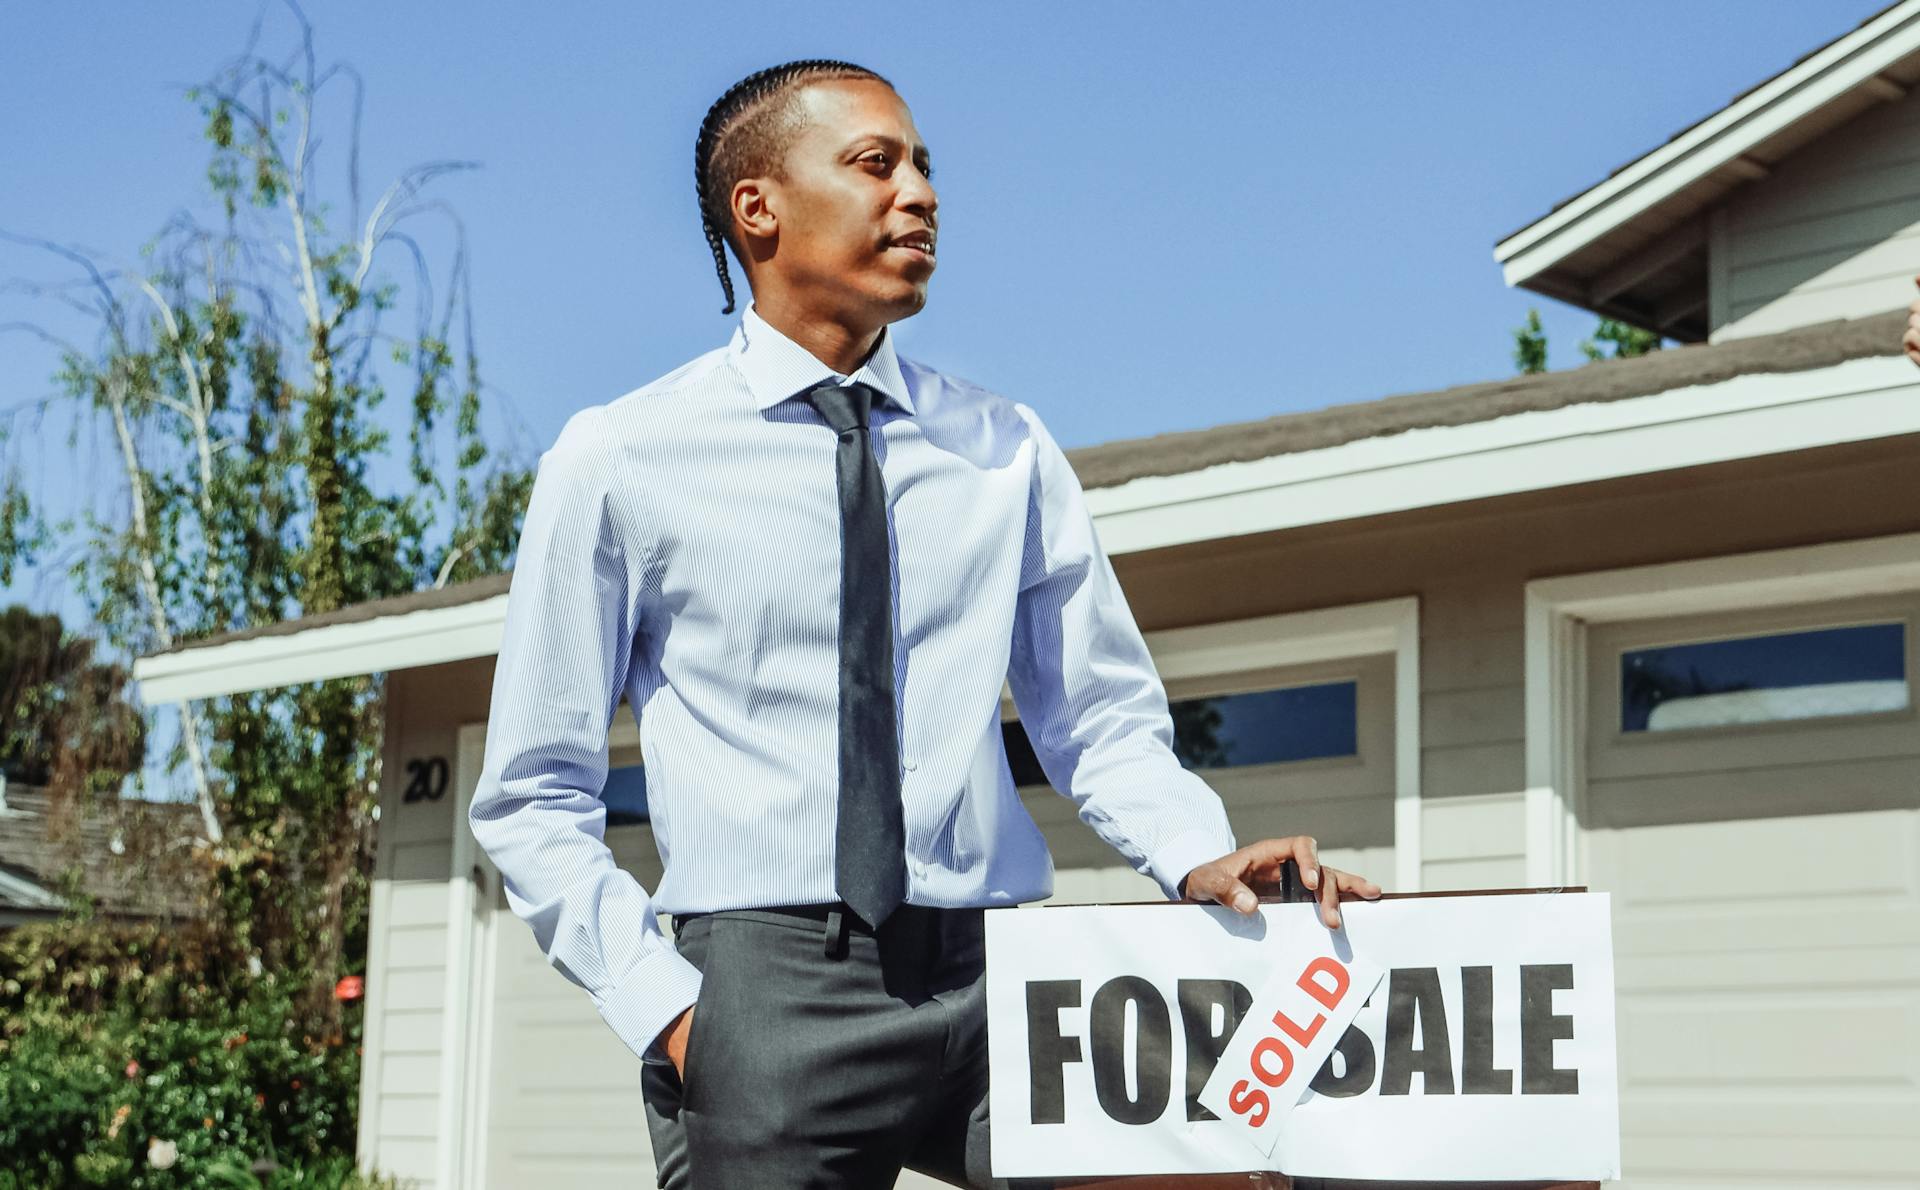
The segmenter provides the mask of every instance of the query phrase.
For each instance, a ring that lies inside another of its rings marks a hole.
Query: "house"
[[[153,856],[168,857],[205,838],[196,806],[132,801],[110,813],[96,806],[64,814],[45,788],[9,784],[0,776],[0,931],[24,924],[57,920],[70,909],[68,890],[77,891],[101,917],[130,920],[194,916],[201,912],[184,884],[153,879]]]
[[[1221,792],[1242,837],[1312,830],[1330,862],[1378,875],[1396,891],[1583,884],[1613,894],[1625,1172],[1639,1186],[1887,1183],[1920,1170],[1920,790],[1920,375],[1898,347],[1920,241],[1920,0],[1902,0],[1498,243],[1508,282],[1660,331],[1685,345],[1645,357],[1073,451],[1098,527],[1176,704],[1183,750]],[[585,995],[547,967],[467,830],[508,583],[502,576],[205,641],[144,659],[136,672],[151,703],[382,671],[391,681],[369,971],[360,1157],[438,1187],[643,1185],[650,1168],[634,1060],[601,1026]],[[1152,891],[1037,785],[1025,797],[1055,851],[1060,900],[1135,899]],[[613,727],[610,847],[647,884],[659,873],[645,818],[638,727],[624,710]],[[1014,771],[1030,773],[1010,725]]]

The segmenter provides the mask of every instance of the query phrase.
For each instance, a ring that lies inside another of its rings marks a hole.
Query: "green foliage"
[[[52,535],[44,520],[36,516],[31,500],[21,485],[21,476],[16,472],[10,472],[0,479],[0,584],[12,584],[16,569],[21,562],[31,563],[51,543]]]
[[[1530,309],[1525,324],[1513,331],[1515,344],[1514,359],[1517,370],[1524,374],[1535,374],[1547,371],[1547,340],[1537,309]]]
[[[94,661],[95,641],[66,633],[58,615],[37,613],[15,604],[0,611],[0,771],[10,781],[43,787],[58,779],[96,793],[114,789],[139,767],[145,752],[145,723],[123,694],[130,675],[120,666]]]
[[[1579,344],[1588,361],[1599,361],[1604,359],[1637,357],[1661,349],[1663,340],[1659,334],[1613,319],[1603,318],[1590,338]]]
[[[111,1186],[140,1190],[211,1185],[267,1156],[285,1166],[265,1186],[357,1186],[351,1160],[359,1069],[360,1013],[350,1012],[339,1035],[316,1037],[301,1033],[295,988],[268,970],[254,980],[220,931],[207,927],[68,923],[25,926],[0,939],[0,1165],[18,1187]],[[155,1142],[170,1147],[171,1167],[155,1168],[148,1155]]]
[[[351,1158],[341,1156],[305,1166],[280,1166],[263,1178],[231,1162],[216,1163],[205,1172],[204,1184],[216,1190],[389,1190],[406,1190],[416,1183],[359,1171]]]
[[[498,572],[509,566],[532,481],[531,467],[490,453],[483,436],[484,391],[472,342],[466,247],[450,207],[422,191],[461,164],[439,162],[404,172],[369,206],[343,184],[358,167],[335,156],[323,178],[321,145],[357,156],[358,97],[327,109],[320,92],[359,85],[351,70],[322,66],[296,5],[304,52],[243,54],[187,95],[201,110],[217,227],[173,217],[129,269],[102,267],[78,251],[49,247],[78,270],[87,307],[101,311],[97,341],[64,352],[57,391],[104,427],[125,502],[110,514],[50,527],[12,476],[0,477],[0,579],[58,544],[106,652],[121,658]],[[169,1185],[127,1136],[169,1136],[201,1166],[266,1145],[303,1170],[352,1147],[351,1019],[329,994],[338,977],[362,971],[385,689],[378,676],[288,686],[190,705],[167,762],[199,798],[215,839],[203,857],[222,969],[274,973],[256,982],[183,965],[156,1000],[133,995],[142,977],[71,947],[54,960],[25,954],[0,1007],[0,1170],[41,1153],[62,1184]],[[421,218],[451,229],[451,260],[410,229]],[[50,781],[56,798],[82,797],[91,771]],[[127,961],[154,970],[165,940],[148,937]],[[127,1059],[161,1078],[114,1081]],[[390,440],[405,435],[404,467],[390,467]],[[419,313],[410,326],[392,324],[411,296]],[[236,1031],[253,1038],[242,1053],[221,1043]],[[105,1134],[120,1106],[130,1114],[118,1133]],[[98,457],[69,442],[76,465]],[[391,392],[396,424],[379,413]]]
[[[96,349],[68,351],[56,382],[69,397],[109,419],[127,494],[126,517],[90,518],[66,546],[106,647],[126,656],[490,574],[508,567],[531,486],[531,468],[494,458],[483,441],[483,386],[467,326],[470,303],[463,241],[442,270],[402,223],[448,213],[421,191],[456,165],[439,163],[407,171],[364,213],[355,194],[328,201],[311,133],[330,125],[320,91],[342,72],[300,73],[313,55],[239,57],[188,95],[202,109],[212,191],[227,221],[215,229],[176,219],[153,242],[146,275],[121,279],[88,266],[103,324]],[[368,676],[287,687],[194,705],[169,762],[190,777],[219,835],[210,875],[222,919],[243,952],[303,985],[295,1007],[314,1033],[333,1030],[333,981],[358,969],[379,771],[384,681]],[[404,479],[388,482],[390,429],[377,414],[392,387],[408,391]],[[0,490],[0,566],[23,555],[33,511],[12,512]],[[384,275],[389,252],[418,297],[418,319],[406,329],[389,325],[398,287]],[[337,233],[323,216],[331,207],[351,212]]]
[[[1592,336],[1580,343],[1580,350],[1590,362],[1640,356],[1661,349],[1663,341],[1659,334],[1611,318],[1601,318]],[[1537,309],[1530,309],[1525,323],[1512,331],[1515,343],[1514,358],[1517,371],[1523,374],[1543,373],[1548,370],[1548,341]]]
[[[5,1035],[13,1018],[35,1011],[59,1011],[75,1017],[95,1017],[115,1013],[190,1018],[217,1012],[220,1004],[243,998],[250,984],[244,954],[215,922],[103,921],[69,919],[56,922],[22,925],[0,935],[0,1037]]]
[[[0,1046],[0,1167],[38,1171],[50,1179],[85,1162],[131,1163],[132,1173],[93,1183],[145,1187],[193,1186],[197,1167],[217,1157],[283,1153],[304,1160],[353,1151],[358,1062],[350,1052],[345,1060],[314,1052],[290,1035],[292,1000],[285,989],[269,988],[231,1010],[187,1021],[113,1014],[94,1019],[47,1010],[11,1018]],[[176,1144],[180,1161],[172,1171],[145,1170],[147,1143],[155,1138]]]

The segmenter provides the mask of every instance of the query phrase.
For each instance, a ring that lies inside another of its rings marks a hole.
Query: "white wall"
[[[371,903],[357,1159],[361,1165],[413,1180],[416,1190],[442,1190],[437,1183],[442,1082],[454,809],[459,797],[457,731],[462,718],[484,717],[484,701],[490,682],[491,659],[396,673],[388,678],[386,735]],[[411,767],[437,758],[446,764],[446,782],[437,798],[406,799]]]
[[[1519,588],[1509,580],[1476,577],[1427,589],[1422,600],[1422,691],[1423,797],[1422,888],[1431,891],[1524,886],[1525,882],[1523,670],[1524,633]]]
[[[451,838],[426,841],[381,843],[381,871],[375,879],[370,940],[367,1017],[363,1040],[367,1065],[362,1074],[360,1163],[418,1181],[419,1190],[433,1190],[436,1157],[447,944],[448,890]]]

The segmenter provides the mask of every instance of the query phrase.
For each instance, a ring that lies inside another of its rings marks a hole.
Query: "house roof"
[[[99,911],[118,916],[154,917],[189,916],[197,909],[172,881],[155,881],[151,867],[134,858],[133,847],[159,846],[165,856],[174,840],[204,838],[196,806],[126,801],[110,810],[96,809],[70,819],[59,813],[50,794],[42,788],[7,785],[4,791],[4,812],[0,814],[0,871],[13,879],[0,881],[0,909],[55,913],[63,875],[78,864],[80,891],[93,898]]]
[[[1084,487],[1104,488],[1146,477],[1180,474],[1215,466],[1331,447],[1421,429],[1484,422],[1516,414],[1615,401],[1712,383],[1746,375],[1807,371],[1860,358],[1900,354],[1905,312],[1842,320],[1712,345],[1690,345],[1629,359],[1602,361],[1566,370],[1513,377],[1269,418],[1088,447],[1069,453]]]
[[[1868,357],[1899,355],[1904,311],[1864,318],[1835,321],[1774,334],[1671,349],[1631,359],[1603,361],[1568,370],[1515,377],[1311,411],[1075,449],[1067,453],[1085,489],[1115,489],[1136,481],[1194,473],[1225,465],[1303,454],[1425,429],[1471,425],[1525,413],[1611,403],[1753,375],[1810,371]],[[149,656],[159,658],[228,645],[478,603],[506,595],[512,574],[502,573],[448,587],[359,603],[330,612],[195,640]]]
[[[1692,343],[1707,336],[1707,212],[1734,191],[1766,177],[1780,161],[1874,106],[1903,97],[1920,82],[1920,0],[1898,0],[1668,139],[1499,241],[1494,250],[1507,282]]]

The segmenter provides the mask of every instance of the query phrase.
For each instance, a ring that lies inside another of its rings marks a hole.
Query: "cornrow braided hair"
[[[730,206],[732,189],[740,178],[764,174],[774,168],[785,148],[780,116],[796,84],[827,78],[865,78],[892,85],[876,72],[849,62],[826,59],[803,59],[760,70],[735,83],[709,109],[698,132],[695,149],[695,179],[703,229],[726,301],[722,314],[734,313],[735,295],[725,252],[728,243],[743,254],[742,246],[734,241]]]

